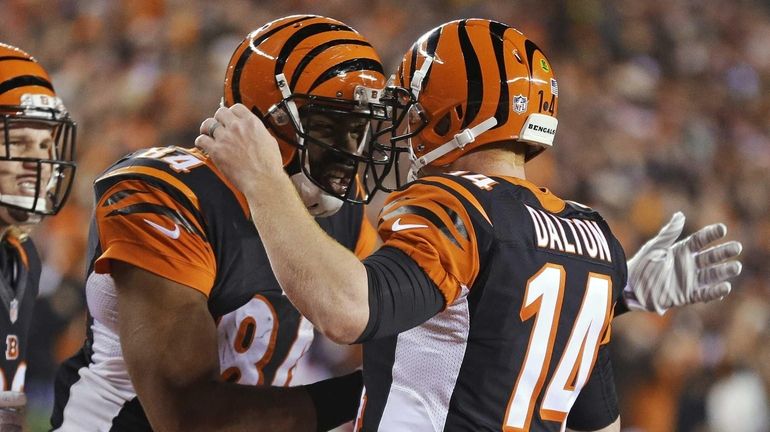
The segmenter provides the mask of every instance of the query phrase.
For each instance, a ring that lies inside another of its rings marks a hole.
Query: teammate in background
[[[628,278],[623,250],[597,212],[578,204],[563,200],[525,180],[525,162],[552,145],[557,123],[558,86],[546,56],[519,32],[503,24],[486,20],[463,20],[445,24],[422,36],[404,57],[393,93],[407,104],[393,107],[395,142],[408,141],[414,182],[388,197],[378,225],[385,246],[361,262],[314,227],[281,167],[281,154],[264,124],[241,104],[219,109],[214,118],[204,121],[196,145],[209,153],[220,169],[246,197],[276,275],[287,294],[306,317],[336,342],[364,342],[365,394],[358,414],[358,427],[367,430],[558,430],[566,425],[583,430],[619,430],[619,421],[606,345],[613,308],[624,292],[643,310],[660,309],[718,297],[730,291],[727,279],[741,271],[737,261],[721,262],[738,254],[741,246],[733,242],[703,251],[704,244],[724,236],[724,225],[711,226],[674,245],[684,222],[680,214],[634,257]],[[586,398],[579,399],[574,415],[570,410],[587,382]]]
[[[362,383],[360,373],[301,387],[279,388],[290,383],[293,368],[312,339],[312,328],[282,294],[253,223],[244,196],[223,178],[206,156],[195,150],[169,147],[141,150],[118,161],[95,181],[96,207],[91,229],[86,291],[89,314],[88,338],[82,350],[60,367],[57,378],[52,427],[60,431],[126,431],[325,430],[354,418]],[[320,218],[313,222],[345,248],[362,256],[374,249],[376,234],[357,202],[366,202],[383,162],[362,151],[371,118],[383,119],[385,109],[376,102],[385,81],[379,57],[362,35],[339,21],[304,14],[278,19],[252,32],[235,50],[226,73],[224,101],[245,104],[270,123],[281,146],[279,168],[292,179],[292,195],[301,194],[304,208]],[[363,180],[359,186],[353,181],[357,174]]]
[[[37,251],[26,233],[45,216],[56,214],[63,206],[72,185],[75,169],[73,159],[76,127],[56,94],[46,70],[29,54],[15,47],[0,43],[0,296],[0,340],[3,348],[0,360],[0,431],[21,431],[23,426],[23,409],[26,403],[24,391],[28,334],[38,290],[41,266]]]

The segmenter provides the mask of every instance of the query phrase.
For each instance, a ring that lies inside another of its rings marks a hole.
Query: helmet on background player
[[[393,141],[401,152],[410,152],[410,178],[415,178],[420,169],[427,165],[442,166],[483,145],[508,141],[519,141],[528,144],[527,161],[552,145],[557,125],[558,86],[550,63],[540,49],[519,31],[505,24],[485,19],[466,19],[446,23],[422,35],[405,54],[388,90],[399,96],[391,99],[398,106],[393,111]]]
[[[76,167],[73,161],[76,132],[76,126],[58,97],[44,68],[29,54],[15,47],[0,43],[0,178],[0,205],[6,208],[11,221],[3,214],[2,220],[8,224],[37,222],[41,217],[31,215],[52,215],[57,213],[65,203],[71,189]]]
[[[388,146],[382,146],[369,138],[372,131],[371,123],[387,119],[385,108],[379,101],[385,82],[380,58],[367,40],[355,30],[337,20],[313,15],[296,15],[275,20],[250,33],[231,56],[225,79],[223,104],[227,107],[240,102],[262,119],[279,144],[284,164],[310,213],[316,216],[327,216],[336,212],[344,201],[366,203],[370,201],[379,183],[392,165]]]

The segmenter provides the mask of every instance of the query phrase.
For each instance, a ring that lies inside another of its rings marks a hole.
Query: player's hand
[[[648,241],[628,262],[628,283],[624,291],[624,300],[630,310],[654,311],[662,315],[668,308],[719,299],[729,294],[731,287],[729,279],[741,274],[742,265],[736,258],[742,250],[741,242],[732,241],[705,248],[711,243],[726,236],[726,226],[720,223],[707,226],[686,238],[675,243],[682,231],[686,218],[681,212],[677,212],[655,237]]]
[[[208,118],[202,122],[200,129],[201,135],[196,138],[195,145],[210,157],[221,172],[241,191],[246,193],[249,188],[269,187],[270,179],[277,175],[284,175],[282,157],[277,142],[269,132],[261,120],[242,104],[236,104],[230,107],[220,107],[212,118]]]

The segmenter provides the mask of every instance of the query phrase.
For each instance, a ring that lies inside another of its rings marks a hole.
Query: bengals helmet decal
[[[402,114],[395,117],[393,141],[397,143],[406,141],[408,145],[399,147],[400,151],[409,152],[412,160],[410,173],[413,177],[425,165],[441,166],[451,163],[463,154],[484,145],[504,141],[521,141],[529,145],[526,160],[530,159],[552,145],[557,125],[558,88],[550,64],[542,51],[519,31],[507,25],[490,20],[468,19],[449,22],[423,34],[404,56],[394,78],[396,86],[388,91],[408,94],[408,102],[393,110]]]
[[[73,161],[76,132],[76,127],[61,101],[57,96],[48,74],[40,64],[27,53],[15,47],[0,42],[0,128],[0,164],[24,164],[30,171],[35,173],[35,184],[34,193],[18,195],[7,193],[0,194],[0,205],[33,214],[44,215],[56,214],[64,205],[71,189],[76,167]],[[22,157],[11,141],[14,129],[31,126],[51,129],[52,144],[47,158]]]
[[[314,15],[295,15],[273,21],[249,34],[232,55],[225,79],[223,103],[228,106],[241,102],[263,121],[279,143],[285,168],[292,175],[301,173],[326,194],[350,202],[368,202],[392,163],[387,147],[372,143],[370,122],[386,120],[385,106],[379,101],[385,82],[381,61],[369,42],[354,29],[336,20]],[[342,135],[354,134],[352,143],[337,143]],[[322,116],[322,130],[314,126],[314,119]],[[301,196],[310,186],[304,183],[299,188]]]

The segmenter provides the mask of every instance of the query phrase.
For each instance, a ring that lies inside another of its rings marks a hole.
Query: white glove
[[[681,212],[677,212],[655,237],[648,241],[628,262],[628,283],[624,290],[623,297],[629,310],[654,311],[661,315],[671,307],[709,301],[726,296],[731,290],[729,279],[740,274],[742,267],[741,262],[735,259],[743,249],[740,242],[732,241],[705,249],[708,244],[724,237],[727,230],[725,225],[721,223],[706,226],[683,240],[674,243],[681,233],[685,223],[685,217]]]

